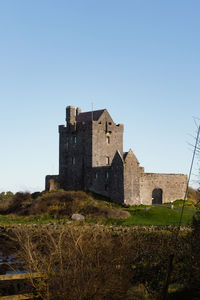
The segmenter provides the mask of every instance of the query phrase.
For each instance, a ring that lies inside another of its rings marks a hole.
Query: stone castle
[[[115,124],[110,115],[106,109],[86,112],[81,112],[80,108],[75,109],[72,105],[66,108],[66,126],[62,125],[59,126],[59,175],[46,175],[46,190],[52,190],[60,188],[67,190],[82,190],[91,191],[110,198],[113,201],[120,204],[135,205],[144,204],[148,205],[155,204],[160,204],[173,201],[177,199],[183,199],[187,184],[187,176],[183,174],[169,174],[145,173],[144,168],[140,166],[138,161],[132,150],[128,152],[123,152],[123,134],[124,126],[121,124]]]

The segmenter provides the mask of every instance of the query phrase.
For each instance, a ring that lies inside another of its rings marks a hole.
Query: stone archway
[[[153,190],[152,193],[152,205],[157,204],[162,204],[162,196],[163,192],[162,189],[157,188]]]

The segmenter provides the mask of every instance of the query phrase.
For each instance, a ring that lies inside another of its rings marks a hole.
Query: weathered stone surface
[[[85,220],[85,217],[83,215],[79,214],[73,214],[71,217],[72,220],[77,220],[77,221],[81,220]]]
[[[163,174],[145,173],[144,168],[140,166],[138,161],[132,150],[125,153],[123,151],[123,130],[124,128],[122,124],[115,124],[110,115],[106,109],[82,113],[80,108],[76,108],[76,115],[74,106],[68,106],[66,109],[66,125],[59,125],[59,175],[50,175],[46,176],[46,190],[52,190],[60,188],[70,190],[88,190],[102,195],[108,197],[113,201],[120,204],[133,205],[143,204],[150,205],[153,203],[161,203],[172,202],[177,199],[183,199],[187,184],[187,176],[183,174]],[[160,190],[160,199],[151,199],[156,196],[155,190]]]

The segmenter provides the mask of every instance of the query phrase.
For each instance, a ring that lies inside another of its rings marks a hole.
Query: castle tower
[[[101,175],[99,171],[99,181],[94,180],[95,167],[103,167],[110,168],[114,155],[117,150],[123,151],[123,125],[116,125],[113,121],[106,109],[86,112],[81,112],[80,108],[76,108],[76,116],[75,113],[75,108],[72,106],[67,106],[66,111],[66,126],[59,126],[60,143],[59,144],[59,175],[62,187],[66,189],[91,189],[109,196],[108,182],[105,184],[104,180],[107,175],[103,174]],[[100,177],[103,176],[102,181]]]

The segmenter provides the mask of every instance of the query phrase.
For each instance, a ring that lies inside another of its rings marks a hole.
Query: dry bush
[[[188,289],[191,290],[191,299],[195,299],[196,300],[200,299],[200,250],[199,252],[200,244],[200,214],[197,214],[195,218],[194,216],[193,223],[193,229],[191,237],[191,249],[190,258],[187,263],[188,267],[188,279],[187,281],[188,285]]]
[[[22,215],[26,215],[27,212],[29,207],[31,206],[31,194],[27,192],[17,192],[13,197],[10,203],[6,212],[6,214],[10,214],[10,213]]]
[[[75,226],[71,225],[66,227],[62,226],[55,228],[51,227],[29,228],[22,227],[14,230],[20,247],[20,255],[22,260],[25,261],[26,269],[30,271],[39,272],[42,277],[36,281],[32,279],[32,283],[38,294],[43,299],[97,300],[104,299],[130,299],[130,294],[133,299],[137,299],[136,295],[140,293],[139,299],[159,299],[162,294],[167,272],[170,254],[175,252],[174,264],[171,279],[171,283],[176,284],[188,285],[188,281],[191,274],[191,255],[190,238],[191,234],[181,234],[174,250],[174,234],[166,231],[161,231],[149,232],[144,230],[126,231],[113,231],[108,228],[101,226]],[[148,298],[144,295],[148,293]]]
[[[6,214],[16,214],[22,216],[35,215],[39,215],[48,213],[52,218],[59,218],[64,216],[71,217],[75,213],[80,213],[87,217],[92,218],[126,218],[130,216],[130,213],[122,210],[123,209],[115,209],[108,207],[106,202],[100,200],[96,200],[90,195],[82,191],[70,191],[58,190],[60,191],[48,192],[37,192],[32,194],[26,193],[16,193],[13,197],[11,201],[7,206],[2,207],[2,211]]]
[[[55,210],[58,216],[64,215],[71,216],[73,213],[78,211],[80,207],[84,205],[86,201],[92,201],[93,199],[84,192],[80,191],[62,191],[61,189],[61,191],[46,193],[39,197],[37,199],[33,204],[30,209],[30,214],[34,215],[38,214],[42,214],[47,212],[52,208],[50,207],[56,208]]]
[[[30,271],[39,272],[43,278],[36,280],[31,278],[31,281],[41,299],[96,299],[124,299],[126,293],[131,284],[132,271],[131,268],[131,259],[134,255],[135,249],[127,249],[128,241],[128,236],[119,235],[114,235],[108,232],[100,232],[82,227],[74,228],[70,227],[64,228],[57,232],[43,227],[39,229],[18,229],[15,231],[20,247],[20,257],[25,263],[26,269]]]
[[[33,215],[42,214],[48,212],[51,217],[58,218],[64,216],[70,217],[74,213],[80,213],[90,218],[99,218],[97,217],[106,218],[126,218],[130,216],[130,214],[120,209],[113,209],[109,208],[105,202],[96,200],[90,195],[82,191],[64,191],[60,190],[62,191],[58,191],[47,193],[45,193],[40,196],[34,201],[29,209],[29,214]]]
[[[0,214],[5,214],[7,211],[10,205],[10,200],[6,201],[8,200],[4,201],[6,200],[1,200],[0,203]]]
[[[5,214],[7,212],[8,208],[9,207],[14,195],[12,192],[8,191],[9,192],[1,192],[0,195],[0,214]]]

